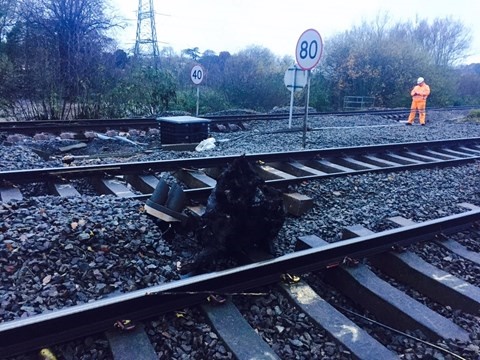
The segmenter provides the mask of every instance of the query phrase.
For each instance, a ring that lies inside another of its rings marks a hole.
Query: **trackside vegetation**
[[[168,47],[161,49],[158,58],[133,56],[130,49],[120,49],[112,38],[113,31],[121,29],[122,23],[109,13],[105,0],[0,0],[0,117],[23,120],[32,119],[114,118],[140,116],[155,116],[166,112],[181,111],[196,113],[196,88],[190,79],[190,69],[197,63],[205,69],[205,79],[200,86],[200,114],[235,108],[242,108],[265,112],[289,104],[290,95],[283,82],[284,72],[295,62],[292,56],[278,56],[265,47],[252,46],[233,54],[226,51],[216,53],[207,49],[191,48],[177,53]],[[378,15],[372,22],[364,22],[346,31],[325,39],[324,55],[316,68],[312,70],[310,105],[318,111],[342,110],[344,96],[374,96],[374,107],[405,107],[410,105],[409,91],[419,76],[424,77],[432,90],[428,106],[446,106],[480,104],[480,64],[464,64],[472,40],[468,29],[461,22],[449,17],[430,20],[418,19],[413,22],[392,22],[387,15]],[[296,105],[303,105],[305,93],[299,91],[295,96]]]

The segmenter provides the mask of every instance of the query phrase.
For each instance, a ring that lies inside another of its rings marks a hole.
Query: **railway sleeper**
[[[298,177],[313,175],[321,176],[329,174],[327,173],[308,166],[298,161],[291,161],[289,162],[279,162],[271,163],[270,165],[280,170],[294,175]]]
[[[375,315],[381,321],[401,330],[420,329],[428,336],[437,339],[455,338],[464,341],[468,341],[468,333],[448,319],[440,315],[379,278],[364,264],[354,268],[337,267],[330,270],[327,276],[327,280],[355,302]]]
[[[11,186],[13,187],[1,187],[0,190],[0,196],[3,203],[6,203],[10,201],[18,201],[23,200],[23,196],[21,192],[18,188]]]
[[[409,251],[402,253],[393,253],[393,252],[372,257],[370,260],[373,265],[389,276],[396,278],[421,292],[437,302],[446,305],[468,312],[475,314],[480,310],[480,289],[475,286],[444,271],[439,269],[425,261],[415,254]],[[406,226],[415,224],[413,221],[399,217],[389,219],[393,222],[402,226]],[[461,245],[449,239],[446,248],[461,248]]]
[[[313,199],[305,195],[297,193],[283,193],[283,202],[285,211],[292,215],[299,217],[303,215],[309,211],[313,208]]]
[[[299,307],[314,323],[323,329],[339,343],[351,352],[354,357],[361,359],[398,359],[397,355],[393,353],[322,298],[307,284],[301,280],[290,283],[283,282],[278,285],[281,291],[286,294],[292,303]],[[307,248],[327,245],[327,242],[315,236],[304,236],[296,243],[300,245],[302,250]],[[248,252],[246,260],[256,262],[263,261],[273,258],[270,254],[258,250]],[[223,333],[222,329],[214,325],[219,334]],[[210,306],[208,308],[212,310],[217,308]],[[227,338],[222,339],[228,344]],[[253,357],[248,357],[245,359],[250,359]]]
[[[477,253],[469,250],[465,247],[457,242],[447,238],[435,241],[437,244],[445,248],[449,251],[480,266],[480,255]]]
[[[198,188],[215,187],[217,182],[216,180],[202,171],[198,170],[192,171],[183,169],[175,172],[175,177],[190,188]],[[313,200],[310,198],[304,195],[296,193],[285,193],[283,196],[285,210],[292,215],[297,216],[301,216],[310,210],[313,206]],[[292,179],[296,177],[278,168],[273,164],[264,164],[262,165],[253,167],[263,180],[280,179]]]
[[[312,288],[302,281],[292,284],[281,284],[283,290],[298,307],[309,316],[312,321],[322,328],[352,353],[353,356],[360,359],[398,359],[398,356],[389,350],[366,332],[314,292]]]
[[[125,176],[125,180],[129,183],[136,189],[145,194],[149,194],[153,193],[159,182],[158,178],[153,175],[145,175],[129,174]]]
[[[373,257],[369,260],[372,264],[386,274],[399,280],[407,284],[437,302],[446,305],[474,314],[480,309],[480,290],[479,288],[456,277],[429,264],[415,254],[409,251],[402,253],[388,253]]]
[[[81,196],[81,195],[75,188],[72,184],[68,183],[50,183],[49,186],[52,192],[57,195],[63,197],[74,197]]]
[[[471,153],[467,153],[463,151],[456,150],[449,148],[445,148],[441,150],[443,151],[453,155],[458,156],[462,158],[468,158],[472,156],[472,154]]]
[[[469,203],[468,203],[462,202],[464,203],[459,203],[458,206],[459,206],[466,209],[471,210],[476,210],[480,209],[480,207],[476,205]]]
[[[231,301],[228,301],[221,305],[202,304],[201,307],[209,319],[212,325],[216,330],[218,334],[229,348],[234,355],[236,359],[242,360],[255,359],[280,359],[266,342],[260,337],[248,323]]]
[[[404,330],[419,328],[429,336],[437,339],[441,338],[446,339],[450,338],[464,341],[468,340],[468,333],[453,322],[427,307],[381,279],[365,265],[361,265],[354,268],[348,268],[342,266],[329,270],[330,274],[326,278],[332,285],[338,288],[354,301],[376,315],[378,319],[394,327]],[[375,233],[359,224],[347,228],[344,234],[348,239],[357,236],[367,236]],[[376,258],[398,255],[382,254],[376,256]],[[393,271],[389,274],[394,277],[398,277],[397,271]],[[372,262],[375,266],[375,256]],[[390,261],[385,266],[390,266]]]
[[[143,324],[137,324],[134,329],[126,331],[115,330],[107,331],[105,335],[109,343],[113,359],[118,360],[129,360],[133,359],[140,360],[157,360],[158,356],[145,331]]]
[[[471,155],[472,156],[476,156],[480,155],[480,151],[479,150],[470,148],[466,146],[461,146],[460,145],[459,150]]]
[[[203,168],[202,170],[205,174],[214,179],[218,179],[222,173],[225,169],[221,167],[209,167],[207,168]]]
[[[356,358],[363,359],[398,359],[397,355],[393,353],[371,336],[364,330],[349,319],[326,301],[316,294],[314,290],[302,281],[292,284],[281,284],[282,288],[297,306],[301,308],[317,325],[321,327],[341,344],[349,350]],[[329,243],[315,235],[307,235],[298,237],[295,250],[299,251],[322,246],[328,245]]]
[[[263,180],[288,179],[293,179],[297,177],[272,166],[269,164],[257,164],[254,168],[257,173]]]
[[[419,153],[415,153],[411,151],[408,151],[404,153],[409,157],[414,158],[412,159],[417,159],[423,162],[437,162],[441,160],[440,158],[426,155]]]
[[[445,248],[449,251],[455,254],[476,264],[480,265],[480,255],[476,252],[468,250],[466,247],[455,241],[450,239],[444,235],[440,234],[435,240],[437,244]],[[389,218],[390,221],[395,223],[400,226],[407,226],[415,224],[415,222],[411,220],[398,216]],[[477,210],[480,208],[478,206],[468,203],[460,203],[459,206],[470,210]]]
[[[377,170],[381,168],[382,167],[372,164],[368,162],[359,160],[352,157],[345,157],[344,159],[340,158],[336,160],[337,163],[343,166],[357,170]]]
[[[175,172],[174,175],[178,180],[182,182],[190,188],[194,188],[215,187],[216,185],[216,180],[206,174],[202,171],[198,170],[188,170],[182,169]]]
[[[106,194],[112,194],[118,197],[127,198],[134,197],[136,196],[129,188],[119,181],[115,179],[97,178],[93,178],[92,182],[98,192]]]
[[[317,168],[322,171],[329,173],[351,173],[355,172],[354,168],[352,167],[346,167],[333,162],[334,160],[335,159],[330,160],[323,159],[319,160],[315,160],[309,163],[314,167]]]
[[[386,159],[386,160],[391,161],[398,163],[402,165],[419,164],[421,164],[425,162],[408,157],[393,153],[389,153],[382,156]]]
[[[377,165],[382,168],[395,167],[401,166],[402,165],[398,162],[393,162],[375,155],[363,155],[363,159],[364,158],[372,163]]]
[[[426,150],[422,151],[428,155],[433,155],[433,156],[444,160],[448,160],[461,159],[462,157],[457,156],[450,154],[443,153],[443,152],[426,149]]]
[[[184,224],[187,222],[189,213],[195,216],[202,216],[205,211],[205,207],[197,205],[193,206],[186,206],[187,198],[180,186],[176,185],[170,187],[163,179],[159,179],[151,175],[129,175],[126,179],[131,185],[143,192],[149,192],[154,185],[155,187],[150,198],[146,203],[145,208],[148,213],[166,222],[181,222]],[[193,171],[184,169],[175,172],[176,178],[190,188],[214,188],[217,183],[216,179],[209,176],[202,171],[198,170]],[[283,200],[285,211],[294,216],[301,216],[313,208],[313,200],[307,196],[297,193],[283,193]]]

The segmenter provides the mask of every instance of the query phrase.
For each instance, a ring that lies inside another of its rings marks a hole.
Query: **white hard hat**
[[[417,80],[417,84],[420,84],[424,82],[424,78],[423,77],[419,77]]]

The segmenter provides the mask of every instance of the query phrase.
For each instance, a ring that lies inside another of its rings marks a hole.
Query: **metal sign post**
[[[196,102],[196,114],[197,118],[199,114],[199,95],[200,93],[199,86],[197,86]]]
[[[306,88],[307,86],[307,92],[305,102],[305,114],[303,124],[303,128],[302,145],[304,149],[306,146],[306,141],[307,123],[309,106],[310,86],[310,78],[311,72],[309,69],[307,72],[307,83]]]
[[[294,99],[294,91],[291,91],[290,105],[289,114],[289,118],[288,127],[291,128],[292,122],[293,111]],[[293,85],[294,87],[295,85],[295,81]]]
[[[296,91],[301,91],[305,86],[307,82],[307,76],[306,71],[302,70],[298,65],[294,64],[293,66],[289,67],[285,73],[284,78],[284,84],[286,85],[287,89],[291,91],[290,105],[289,122],[289,129],[291,126],[293,111],[294,93]]]
[[[303,149],[306,145],[306,137],[308,113],[310,90],[310,84],[311,70],[318,64],[323,52],[323,42],[319,32],[313,29],[307,29],[300,37],[297,43],[296,50],[296,59],[298,64],[302,69],[307,71],[307,94],[305,104],[305,115],[303,127]]]
[[[192,67],[190,76],[192,81],[195,85],[200,85],[203,80],[204,76],[204,71],[203,67],[199,65],[196,65]],[[199,86],[197,86],[196,99],[196,115],[198,118],[199,112]]]

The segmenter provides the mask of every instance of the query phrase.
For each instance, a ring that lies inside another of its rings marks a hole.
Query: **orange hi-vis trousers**
[[[425,120],[426,114],[425,110],[426,106],[426,100],[424,99],[413,99],[412,102],[411,107],[411,111],[408,119],[408,123],[412,124],[414,120],[416,113],[417,109],[419,113],[419,118],[420,124],[425,124]]]

